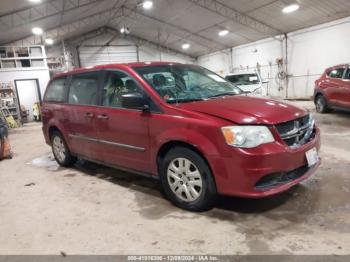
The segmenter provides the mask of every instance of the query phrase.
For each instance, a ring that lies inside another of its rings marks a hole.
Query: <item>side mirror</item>
[[[122,99],[121,103],[123,108],[134,109],[142,110],[145,111],[149,111],[149,99],[144,96],[143,94],[136,92],[134,93],[130,93],[122,95]]]

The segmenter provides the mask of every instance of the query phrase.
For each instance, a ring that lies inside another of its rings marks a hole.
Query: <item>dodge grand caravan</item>
[[[209,209],[212,205],[217,194],[255,198],[266,197],[286,190],[312,175],[321,163],[317,153],[320,146],[320,135],[312,117],[307,111],[285,103],[273,100],[246,96],[240,89],[214,73],[199,66],[159,62],[151,63],[115,64],[75,70],[57,75],[49,82],[42,107],[43,123],[43,132],[47,143],[51,145],[55,159],[62,167],[71,165],[80,158],[159,179],[166,196],[176,205],[187,210],[197,211]]]

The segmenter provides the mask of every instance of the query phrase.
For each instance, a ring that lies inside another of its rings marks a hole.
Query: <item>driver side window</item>
[[[123,108],[122,103],[123,96],[128,94],[135,93],[139,93],[144,94],[138,86],[134,79],[122,72],[118,71],[112,71],[108,73],[104,84],[103,93],[103,99],[102,104],[103,106],[119,108]]]
[[[350,68],[348,68],[345,75],[345,79],[350,79]]]

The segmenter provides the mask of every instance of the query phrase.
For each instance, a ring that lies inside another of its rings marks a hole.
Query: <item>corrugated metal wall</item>
[[[81,66],[84,67],[105,64],[116,63],[120,63],[137,62],[138,58],[138,54],[137,47],[133,45],[129,45],[125,46],[83,46],[79,47],[79,54]]]

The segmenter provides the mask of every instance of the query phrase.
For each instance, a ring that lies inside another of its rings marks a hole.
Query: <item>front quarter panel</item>
[[[156,174],[157,172],[157,155],[161,147],[168,142],[181,142],[189,144],[197,148],[209,162],[210,157],[218,156],[221,152],[220,147],[221,141],[224,146],[224,139],[220,130],[220,123],[213,121],[204,121],[204,119],[198,119],[179,115],[155,114],[150,119],[150,141],[153,152],[151,152],[153,165],[152,168],[152,172]],[[225,124],[222,122],[221,126]]]

